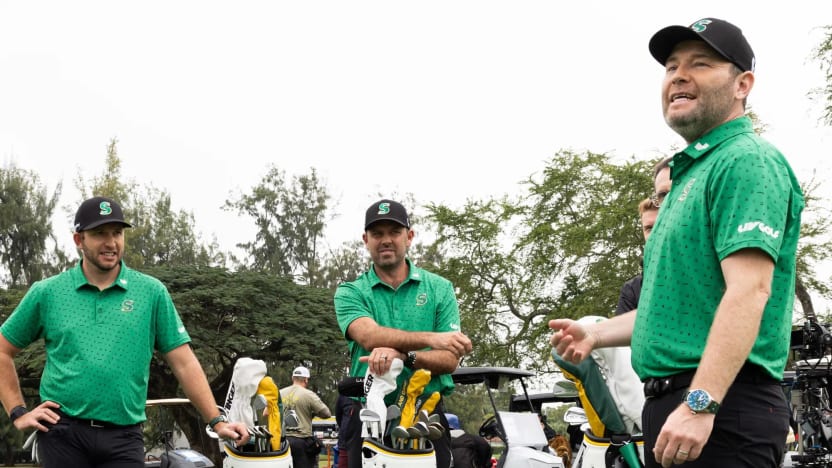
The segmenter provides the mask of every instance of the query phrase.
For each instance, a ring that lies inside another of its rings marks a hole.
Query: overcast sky
[[[822,109],[807,98],[807,92],[824,84],[819,65],[808,58],[823,36],[819,27],[832,24],[832,1],[804,1],[777,9],[768,3],[713,1],[679,3],[600,1],[336,1],[0,2],[0,152],[2,163],[36,171],[49,187],[64,182],[63,203],[75,207],[80,200],[73,183],[79,173],[89,178],[101,173],[108,142],[117,137],[125,177],[170,191],[175,209],[191,210],[204,237],[215,235],[226,250],[253,233],[251,222],[219,209],[225,200],[251,188],[273,163],[295,176],[316,168],[334,196],[340,216],[326,233],[331,246],[360,237],[364,210],[380,193],[413,193],[419,202],[441,202],[460,207],[465,200],[519,192],[521,181],[535,173],[561,148],[607,152],[618,157],[656,158],[682,142],[661,118],[659,92],[663,70],[648,53],[647,44],[654,31],[671,24],[688,24],[706,15],[726,19],[742,27],[757,55],[757,81],[748,102],[770,129],[766,136],[784,152],[802,181],[817,170],[821,180],[831,180],[832,129],[817,124]],[[70,214],[62,212],[54,228],[69,241]]]

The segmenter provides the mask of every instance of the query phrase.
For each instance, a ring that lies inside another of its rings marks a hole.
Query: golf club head
[[[380,421],[379,414],[374,411],[366,408],[362,408],[359,413],[359,419],[363,422],[373,422]]]
[[[396,405],[392,405],[387,408],[387,412],[386,419],[387,421],[391,421],[401,416],[401,408]]]
[[[443,435],[444,431],[441,425],[430,424],[428,427],[429,432],[427,436],[428,440],[434,441],[440,439]]]
[[[429,428],[427,424],[424,422],[420,421],[413,425],[413,427],[419,432],[419,437],[426,437],[429,433]]]
[[[394,446],[403,449],[410,437],[408,430],[402,426],[399,425],[392,428],[390,433]]]
[[[435,423],[439,423],[441,422],[440,415],[436,413],[432,414],[431,414],[428,419],[428,424]]]
[[[426,425],[429,421],[429,415],[427,411],[425,410],[420,410],[418,413],[417,417],[417,421],[426,423]]]

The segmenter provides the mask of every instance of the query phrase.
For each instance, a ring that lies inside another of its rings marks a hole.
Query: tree
[[[94,196],[104,196],[112,198],[121,204],[127,219],[134,227],[125,231],[125,263],[134,268],[140,269],[146,266],[167,265],[192,265],[213,266],[225,264],[225,255],[220,252],[216,240],[209,244],[203,244],[195,228],[195,220],[193,214],[181,210],[177,212],[171,208],[172,203],[170,194],[151,185],[141,186],[134,181],[122,175],[120,158],[117,151],[117,139],[112,139],[108,145],[103,173],[88,182],[79,174],[76,185],[84,199]]]
[[[520,366],[542,369],[547,367],[548,353],[546,319],[552,316],[573,317],[614,311],[621,283],[638,272],[643,243],[636,206],[652,192],[651,176],[652,162],[629,160],[622,164],[614,164],[606,154],[580,154],[563,150],[546,164],[541,177],[527,179],[528,194],[516,199],[504,198],[467,202],[458,212],[440,204],[428,207],[438,230],[437,246],[444,255],[440,271],[458,287],[463,330],[477,345],[468,360],[469,364]]]
[[[61,191],[60,183],[50,195],[35,173],[13,167],[0,168],[0,260],[6,271],[6,284],[11,288],[26,287],[61,268],[66,262],[66,256],[60,251],[53,232],[52,219]],[[48,249],[51,240],[52,250]]]
[[[812,58],[818,62],[821,69],[825,75],[826,81],[824,86],[810,93],[822,102],[823,108],[821,120],[827,125],[832,125],[832,24],[823,28],[826,35],[819,45],[812,51]]]
[[[313,167],[308,175],[294,176],[287,185],[285,172],[276,167],[271,167],[267,173],[249,194],[242,194],[235,200],[227,200],[223,208],[252,217],[257,228],[256,240],[237,245],[246,252],[249,259],[242,267],[275,274],[292,276],[309,285],[321,285],[324,281],[321,275],[319,245],[322,240],[330,196]]]

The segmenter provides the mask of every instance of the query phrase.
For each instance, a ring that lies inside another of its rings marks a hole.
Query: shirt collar
[[[683,150],[675,155],[670,164],[671,168],[671,179],[675,178],[679,173],[684,171],[694,160],[704,157],[715,148],[725,141],[741,134],[754,132],[753,124],[750,118],[746,116],[742,116],[724,123],[710,131],[695,141],[690,144]],[[688,158],[682,157],[683,154]]]
[[[70,272],[75,290],[87,285],[93,286],[88,281],[82,270],[82,266],[83,258],[77,262],[75,267]],[[107,288],[114,287],[119,287],[125,290],[128,288],[128,281],[126,276],[127,268],[123,260],[121,259],[119,273],[115,281]]]
[[[406,258],[405,260],[408,267],[408,277],[401,283],[404,284],[410,281],[422,281],[422,270],[414,265],[410,259]],[[373,287],[379,284],[385,284],[377,275],[373,264],[370,269],[369,273],[371,281],[371,286]]]

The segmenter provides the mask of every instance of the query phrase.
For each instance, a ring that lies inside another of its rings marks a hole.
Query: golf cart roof
[[[540,393],[524,395],[522,394],[516,394],[511,396],[510,406],[509,410],[516,412],[530,411],[540,413],[543,403],[569,403],[574,402],[578,399],[574,396],[568,395],[560,395],[550,392],[545,393]],[[529,401],[533,407],[529,408]]]
[[[170,406],[190,404],[190,400],[186,398],[167,398],[163,399],[148,399],[146,402],[146,406]]]
[[[485,383],[490,389],[497,389],[501,378],[511,380],[535,376],[533,372],[527,371],[522,369],[505,367],[459,367],[453,372],[452,377],[455,384],[472,384]]]

